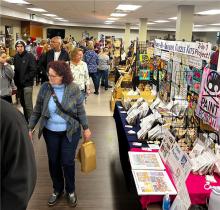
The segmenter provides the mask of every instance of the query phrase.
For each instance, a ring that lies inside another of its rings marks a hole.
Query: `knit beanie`
[[[19,43],[20,44],[23,45],[24,49],[26,44],[23,40],[18,40],[15,44],[15,49]]]

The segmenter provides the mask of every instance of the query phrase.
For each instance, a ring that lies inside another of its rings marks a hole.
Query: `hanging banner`
[[[203,60],[209,61],[211,54],[211,43],[197,42],[189,42],[173,41],[169,41],[157,39],[155,39],[155,42],[154,47],[162,50],[166,50],[168,51],[181,53],[189,55],[194,56]]]
[[[202,79],[201,87],[199,97],[198,103],[196,109],[196,115],[206,123],[216,130],[220,130],[220,74],[219,72],[213,71],[207,68],[204,68]]]

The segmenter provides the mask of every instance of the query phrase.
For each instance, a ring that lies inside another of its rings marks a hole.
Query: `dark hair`
[[[63,77],[63,81],[62,82],[63,84],[67,84],[67,85],[71,83],[72,83],[73,79],[73,77],[69,64],[68,64],[64,61],[51,61],[48,65],[48,69],[50,68],[54,70],[57,74],[58,75]]]

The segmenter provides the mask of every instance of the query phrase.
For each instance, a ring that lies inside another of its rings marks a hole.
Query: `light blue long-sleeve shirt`
[[[66,131],[67,127],[67,123],[61,116],[56,113],[56,111],[58,108],[55,102],[54,101],[52,96],[51,96],[48,104],[49,114],[50,112],[50,117],[47,122],[45,127],[50,130],[53,131],[58,131],[56,132],[62,131]],[[61,103],[63,96],[65,87],[62,83],[62,85],[52,85],[54,89],[54,90],[59,102]]]

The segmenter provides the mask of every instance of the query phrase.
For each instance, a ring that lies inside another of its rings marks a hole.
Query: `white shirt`
[[[74,80],[72,81],[79,85],[80,90],[85,90],[85,84],[89,90],[89,88],[90,82],[88,70],[87,64],[83,61],[80,61],[80,63],[76,65],[71,62],[70,63],[70,68],[73,75]]]
[[[54,61],[58,61],[58,59],[61,53],[61,51],[57,52],[54,52]]]

